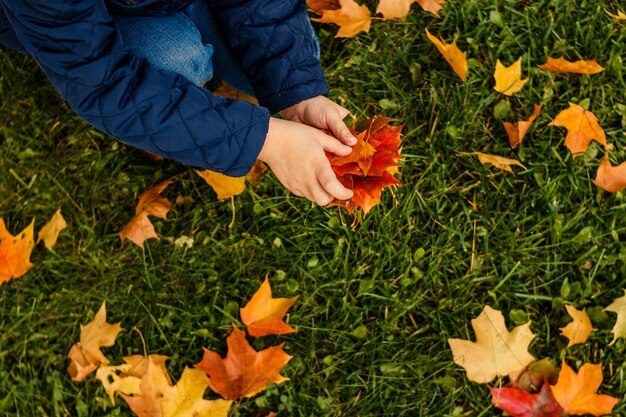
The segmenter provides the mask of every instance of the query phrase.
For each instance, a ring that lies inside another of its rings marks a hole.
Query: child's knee
[[[213,68],[212,61],[213,49],[211,45],[193,44],[178,48],[170,54],[172,69],[188,79],[198,86],[202,86],[213,77]]]

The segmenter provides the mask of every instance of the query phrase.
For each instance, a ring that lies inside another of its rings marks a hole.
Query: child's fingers
[[[335,138],[331,136],[321,133],[319,137],[322,148],[326,151],[334,154],[340,156],[346,156],[352,152],[352,148],[349,146],[343,144]]]
[[[339,182],[331,168],[329,163],[318,166],[317,179],[322,187],[332,198],[324,204],[319,205],[325,205],[331,202],[334,197],[340,200],[346,200],[352,198],[353,192],[345,187]]]
[[[334,136],[342,142],[347,145],[352,145],[356,144],[357,140],[344,123],[342,118],[337,117],[329,121],[329,126]]]

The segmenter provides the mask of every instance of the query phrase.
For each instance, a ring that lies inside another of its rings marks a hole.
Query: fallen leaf
[[[601,162],[597,172],[596,177],[593,181],[595,185],[604,190],[610,192],[617,192],[626,188],[626,162],[613,167],[607,155],[605,156]]]
[[[392,176],[398,172],[398,162],[401,157],[400,150],[401,141],[400,134],[403,126],[392,126],[388,123],[393,119],[377,116],[371,119],[360,122],[350,130],[358,140],[349,156],[338,156],[326,153],[332,168],[338,179],[344,186],[353,191],[353,196],[349,201],[335,200],[327,206],[344,206],[350,214],[360,207],[365,214],[375,205],[380,202],[382,189],[391,186],[399,184],[398,180]]]
[[[287,311],[295,302],[298,298],[298,296],[290,298],[272,298],[272,293],[269,281],[267,276],[261,286],[246,305],[240,309],[240,314],[242,321],[247,327],[248,333],[254,337],[259,337],[274,334],[274,335],[291,333],[297,331],[284,323],[283,318]]]
[[[126,238],[142,248],[146,239],[154,238],[159,239],[151,222],[147,216],[150,215],[165,219],[167,214],[171,207],[171,203],[165,198],[160,195],[173,181],[171,178],[153,187],[149,188],[140,195],[136,209],[135,216],[131,219],[120,233],[120,238],[123,242]]]
[[[576,344],[581,344],[586,342],[593,328],[590,319],[584,310],[578,310],[574,307],[570,305],[565,305],[566,309],[569,315],[572,317],[573,321],[569,323],[563,328],[560,329],[562,334],[569,339],[568,348]]]
[[[565,144],[571,152],[573,159],[586,151],[592,140],[596,140],[606,147],[608,146],[604,130],[599,125],[596,117],[593,113],[573,103],[569,103],[570,108],[561,111],[550,125],[562,127],[565,127],[568,131],[565,141]]]
[[[541,109],[541,105],[534,104],[534,110],[527,120],[515,122],[503,122],[504,127],[507,133],[509,140],[510,146],[514,149],[521,144],[526,133],[537,117]]]
[[[582,366],[577,375],[563,359],[561,370],[558,381],[552,388],[552,393],[559,404],[567,414],[592,414],[596,416],[600,416],[610,414],[613,408],[619,399],[607,395],[595,394],[602,382],[602,366],[598,364],[593,364],[587,363]]]
[[[494,90],[503,94],[510,96],[520,91],[528,81],[528,78],[521,80],[521,72],[522,56],[515,63],[508,67],[503,66],[499,59],[497,60],[496,67],[494,74],[495,82]]]
[[[530,365],[520,371],[509,374],[509,381],[524,390],[528,392],[534,393],[538,392],[545,383],[552,385],[557,382],[559,370],[548,357],[544,359],[532,362]]]
[[[314,18],[311,20],[323,23],[336,23],[340,28],[335,37],[352,37],[362,31],[368,32],[371,25],[371,14],[367,6],[357,4],[354,0],[338,0],[341,8],[333,10],[322,10],[321,18]]]
[[[617,14],[614,14],[610,13],[605,7],[605,12],[611,17],[617,20],[626,20],[626,14],[624,14],[621,10],[617,10]]]
[[[216,90],[211,93],[216,96],[221,96],[229,99],[242,100],[254,104],[258,104],[258,100],[254,97],[247,94],[230,85],[223,81],[220,86],[220,87]]]
[[[400,19],[406,17],[410,10],[411,5],[418,2],[425,11],[430,12],[439,17],[438,13],[445,1],[441,0],[381,0],[378,5],[376,12],[382,14],[385,19]]]
[[[538,66],[542,69],[549,72],[562,72],[567,73],[590,74],[595,74],[603,71],[605,69],[597,63],[595,59],[591,60],[579,60],[572,62],[568,61],[561,57],[559,58],[554,58],[548,57],[546,63]]]
[[[149,159],[153,161],[160,161],[165,159],[161,156],[151,152],[147,151],[143,151],[144,155]]]
[[[15,236],[11,235],[7,229],[3,219],[0,217],[0,284],[7,282],[11,280],[23,276],[33,265],[30,261],[30,257],[34,244],[34,218],[31,222],[22,232]]]
[[[306,2],[309,9],[320,16],[324,10],[336,10],[341,8],[340,3],[339,5],[339,0],[307,0]]]
[[[476,335],[476,342],[452,338],[447,339],[452,351],[454,362],[466,369],[468,379],[480,383],[487,383],[491,381],[497,376],[504,376],[521,369],[534,361],[534,357],[528,353],[527,349],[534,336],[530,329],[531,322],[518,326],[508,333],[502,313],[486,305],[480,315],[471,321],[472,327]]]
[[[156,362],[149,356],[147,360],[145,372],[140,376],[132,375],[140,378],[140,393],[136,395],[128,395],[121,393],[122,398],[126,401],[132,411],[140,417],[164,417],[162,410],[161,402],[165,394],[166,389],[172,384],[165,368]]]
[[[128,371],[131,366],[127,364],[116,366],[101,366],[97,368],[96,374],[96,378],[101,381],[104,389],[113,404],[115,404],[115,395],[119,393],[127,395],[135,395],[141,393],[141,379],[134,376],[123,376],[119,375]]]
[[[42,239],[44,242],[44,246],[50,250],[56,243],[58,236],[62,230],[66,228],[67,224],[61,213],[60,209],[58,209],[53,216],[41,229],[38,234],[37,245]]]
[[[439,40],[426,29],[426,33],[428,38],[436,47],[445,59],[452,67],[456,73],[464,82],[467,77],[468,71],[468,66],[465,52],[460,52],[460,50],[456,44],[456,40],[451,43],[453,44],[447,44],[443,39]]]
[[[71,362],[68,367],[68,371],[73,381],[81,381],[88,375],[101,365],[108,365],[109,361],[100,350],[101,347],[109,347],[113,345],[117,336],[122,330],[120,323],[110,324],[106,322],[106,308],[104,301],[92,321],[85,325],[80,326],[81,329],[79,342],[73,345],[68,354]]]
[[[610,345],[613,345],[619,337],[626,337],[626,295],[621,297],[614,300],[609,306],[603,310],[613,312],[617,314],[617,319],[615,324],[612,330],[614,337]]]
[[[516,165],[521,167],[527,169],[526,167],[517,160],[507,158],[495,155],[487,154],[479,152],[473,152],[469,153],[459,153],[462,155],[476,155],[481,163],[482,164],[491,164],[498,168],[507,172],[514,173],[510,165]]]
[[[495,406],[509,414],[512,417],[564,417],[565,413],[552,394],[549,383],[545,382],[542,387],[539,393],[534,394],[526,392],[518,386],[507,388],[495,388],[489,387],[492,395],[492,402]]]
[[[185,368],[179,381],[173,386],[169,386],[164,389],[163,396],[161,400],[163,417],[227,417],[232,401],[220,399],[212,400],[207,400],[203,399],[204,393],[208,385],[208,380],[206,374],[199,369]]]
[[[261,180],[261,176],[267,169],[266,164],[259,160],[257,160],[250,171],[245,178],[254,186],[258,186]]]
[[[220,173],[207,170],[201,171],[196,170],[195,172],[206,181],[207,184],[211,186],[216,193],[218,199],[227,199],[240,194],[245,190],[245,177],[231,177]]]
[[[258,352],[251,347],[245,337],[245,333],[233,325],[233,330],[227,339],[228,351],[224,360],[215,352],[204,349],[204,355],[202,361],[194,366],[208,374],[209,378],[208,385],[218,394],[227,399],[236,399],[244,397],[251,397],[265,389],[271,383],[279,384],[289,379],[279,375],[280,370],[288,363],[291,357],[283,351],[283,344],[271,347]]]

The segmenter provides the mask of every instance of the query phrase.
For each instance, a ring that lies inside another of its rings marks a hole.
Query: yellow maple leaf
[[[470,153],[460,153],[460,155],[476,155],[481,163],[482,164],[491,164],[498,168],[507,172],[514,173],[510,165],[516,165],[526,169],[526,167],[517,160],[503,157],[497,155],[487,154],[479,152],[472,152]]]
[[[561,57],[556,59],[554,58],[548,57],[546,63],[538,66],[542,69],[549,72],[559,72],[585,74],[595,74],[603,71],[605,69],[597,63],[595,59],[591,60],[579,60],[572,62],[568,61]]]
[[[568,131],[565,141],[565,144],[571,152],[573,159],[586,151],[593,139],[597,141],[606,147],[608,146],[604,130],[599,125],[596,117],[593,113],[573,103],[569,103],[570,108],[561,111],[550,125],[562,127],[565,127]]]
[[[590,319],[584,310],[578,310],[574,307],[570,305],[565,305],[566,309],[569,315],[572,317],[573,321],[569,323],[564,327],[560,329],[562,334],[569,339],[568,348],[576,344],[581,344],[586,342],[593,328]]]
[[[568,415],[575,415],[592,414],[599,417],[610,413],[619,399],[607,395],[595,394],[602,382],[602,369],[601,365],[587,363],[582,366],[577,374],[563,360],[557,383],[551,387],[553,395],[559,404]]]
[[[231,177],[220,173],[207,170],[201,171],[196,170],[196,173],[206,181],[208,185],[210,185],[216,193],[218,199],[227,199],[240,194],[245,190],[245,177]]]
[[[464,82],[467,77],[468,71],[468,66],[466,56],[466,54],[460,50],[456,44],[456,40],[451,43],[453,44],[447,44],[443,39],[439,40],[426,29],[426,33],[428,38],[436,47],[445,59],[452,67],[456,73]]]
[[[333,10],[321,10],[322,14],[320,18],[314,18],[311,20],[323,23],[336,23],[340,28],[335,37],[352,37],[361,31],[369,32],[371,24],[371,14],[367,6],[357,4],[354,0],[339,0],[340,8]]]
[[[455,364],[456,363],[466,369],[468,379],[480,383],[487,383],[491,381],[497,376],[504,376],[522,369],[535,360],[533,356],[527,351],[528,347],[534,336],[530,329],[531,322],[518,326],[509,332],[506,327],[503,314],[499,311],[486,305],[480,315],[471,321],[472,327],[476,335],[476,343],[466,340],[450,338],[448,342],[451,348]]]
[[[15,236],[11,235],[7,229],[3,219],[0,217],[0,284],[22,276],[34,265],[30,261],[30,257],[34,244],[33,235],[34,237],[34,218],[31,222],[22,232]]]
[[[515,149],[518,145],[522,143],[524,137],[530,127],[537,117],[541,109],[541,105],[534,104],[534,110],[527,120],[520,121],[511,123],[512,122],[502,122],[508,136],[511,148]]]
[[[400,19],[405,17],[409,13],[411,5],[417,2],[425,11],[430,12],[439,17],[438,13],[445,1],[443,0],[381,0],[378,5],[376,11],[384,16],[384,19]]]
[[[283,318],[289,308],[294,304],[298,297],[284,298],[273,298],[269,281],[267,276],[261,286],[246,305],[240,309],[240,313],[242,321],[247,327],[249,334],[254,337],[259,337],[272,334],[285,334],[297,331],[284,323]]]
[[[510,96],[520,91],[528,81],[528,78],[521,80],[521,72],[522,56],[515,63],[508,67],[505,67],[498,59],[496,65],[494,76],[496,82],[494,88],[494,90],[503,94]]]
[[[619,337],[626,337],[626,295],[621,297],[614,300],[609,306],[603,310],[613,312],[617,314],[617,319],[615,324],[612,330],[614,337],[610,345],[614,344]]]
[[[44,246],[50,250],[56,243],[59,233],[67,227],[67,224],[61,213],[60,209],[58,209],[53,216],[41,229],[38,234],[37,245],[42,239],[44,242]]]
[[[213,95],[220,96],[231,99],[242,100],[254,104],[258,104],[258,100],[254,97],[247,94],[230,85],[223,81],[220,86],[217,90],[212,92]]]

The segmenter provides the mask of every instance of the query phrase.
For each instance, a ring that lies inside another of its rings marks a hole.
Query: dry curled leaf
[[[514,173],[511,167],[513,165],[519,166],[525,169],[527,168],[517,160],[511,159],[496,155],[482,153],[480,152],[472,152],[470,153],[459,153],[462,155],[476,155],[481,163],[482,164],[491,164],[498,168],[502,170],[510,173]]]
[[[451,66],[455,72],[464,82],[467,77],[468,71],[468,65],[465,53],[460,51],[460,50],[456,44],[456,40],[451,43],[453,44],[447,44],[443,39],[439,40],[426,29],[426,33],[428,38],[436,47],[445,59]]]
[[[608,146],[604,130],[599,125],[596,117],[593,113],[574,103],[569,103],[570,107],[560,112],[550,125],[564,127],[568,130],[565,141],[566,147],[571,151],[573,159],[585,152],[593,139],[597,141],[606,147]]]
[[[625,14],[620,10],[618,8],[617,13],[617,14],[610,13],[606,8],[604,9],[607,14],[608,15],[613,18],[617,20],[626,20],[626,14]]]
[[[508,67],[504,67],[498,58],[494,74],[495,82],[494,90],[508,96],[511,96],[516,93],[519,92],[528,81],[528,78],[521,80],[521,72],[522,56],[515,63]]]
[[[560,329],[562,334],[569,339],[568,348],[576,344],[581,344],[586,342],[593,328],[590,319],[584,310],[578,310],[574,307],[570,305],[565,305],[566,309],[569,315],[572,317],[573,321],[569,323],[564,327]]]
[[[538,116],[541,109],[541,105],[535,104],[533,113],[529,117],[527,120],[520,121],[511,123],[512,122],[503,122],[504,127],[507,133],[509,140],[510,146],[514,149],[522,143],[523,139],[527,132],[530,127]]]
[[[340,9],[328,10],[322,10],[321,18],[314,18],[311,20],[323,23],[332,23],[337,24],[340,28],[335,37],[352,37],[362,31],[368,32],[371,25],[371,14],[367,6],[358,4],[353,0],[338,0],[340,5]]]
[[[59,233],[67,227],[67,224],[61,213],[60,209],[58,209],[53,216],[41,229],[38,234],[37,245],[42,239],[44,242],[44,246],[50,250],[56,243]]]
[[[597,63],[595,59],[591,60],[579,60],[572,62],[568,61],[561,57],[559,58],[554,58],[548,57],[546,63],[538,66],[542,69],[549,72],[575,73],[582,74],[595,74],[603,71],[605,69]]]
[[[0,217],[0,284],[4,283],[16,278],[23,276],[33,265],[30,261],[30,257],[34,244],[34,218],[31,222],[22,232],[14,236],[9,233],[3,219]]]
[[[298,298],[298,296],[290,298],[273,298],[269,280],[267,276],[261,286],[246,305],[240,309],[240,314],[242,321],[247,327],[248,333],[254,337],[259,337],[273,334],[275,335],[297,332],[282,320],[287,311],[295,302]]]

